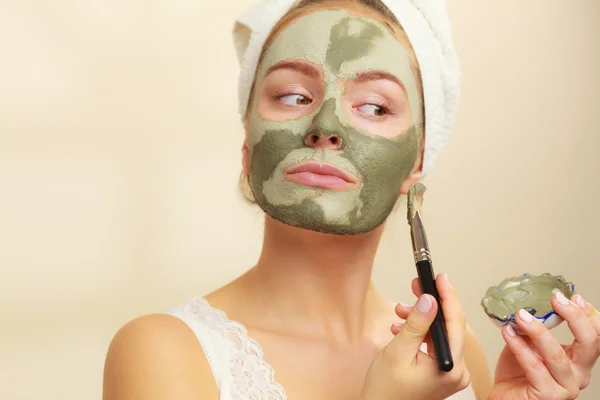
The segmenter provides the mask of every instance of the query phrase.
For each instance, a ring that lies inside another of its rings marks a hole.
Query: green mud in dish
[[[498,286],[490,287],[483,298],[481,303],[486,313],[491,316],[502,320],[506,320],[520,309],[524,309],[536,316],[542,317],[553,311],[551,300],[556,291],[560,291],[568,298],[572,297],[574,292],[572,283],[566,281],[560,276],[555,276],[547,273],[539,276],[530,275],[526,275],[504,279]]]

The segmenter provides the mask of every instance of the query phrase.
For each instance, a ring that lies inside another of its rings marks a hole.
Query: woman
[[[555,310],[566,319],[576,339],[572,345],[561,347],[542,324],[519,312],[517,321],[526,336],[517,336],[509,326],[502,330],[507,347],[498,361],[495,382],[490,378],[481,346],[468,326],[454,291],[445,274],[437,277],[441,305],[428,295],[422,295],[417,281],[412,284],[417,300],[414,306],[390,305],[370,282],[373,261],[386,219],[399,199],[427,171],[448,132],[457,97],[458,71],[443,14],[443,5],[437,1],[351,0],[269,0],[245,16],[250,22],[236,31],[243,62],[239,96],[247,133],[243,148],[243,180],[252,198],[266,213],[263,249],[257,264],[242,276],[222,288],[166,314],[144,316],[129,323],[117,333],[110,346],[105,368],[104,399],[365,399],[574,399],[588,383],[591,370],[599,354],[600,316],[579,294],[569,300],[558,294],[552,299]],[[439,306],[443,307],[455,367],[450,373],[440,373],[427,345],[427,332]]]

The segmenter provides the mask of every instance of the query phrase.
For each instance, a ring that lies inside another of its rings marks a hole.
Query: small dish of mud
[[[554,294],[558,291],[562,292],[568,299],[574,295],[574,284],[565,280],[561,275],[554,275],[547,273],[537,276],[526,273],[522,275],[506,278],[496,286],[490,287],[481,301],[481,305],[490,319],[499,327],[509,324],[514,328],[517,333],[521,333],[519,328],[515,321],[515,315],[520,309],[524,309],[550,329],[559,325],[564,320],[552,309],[551,300]]]

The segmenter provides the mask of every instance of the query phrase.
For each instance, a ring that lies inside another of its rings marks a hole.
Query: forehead
[[[388,30],[381,22],[367,17],[354,15],[344,10],[322,10],[299,17],[282,30],[266,51],[260,69],[263,73],[278,62],[289,60],[305,60],[316,64],[336,75],[354,75],[360,71],[377,69],[393,74],[403,81],[409,79],[406,66],[409,62],[408,53],[404,47]]]

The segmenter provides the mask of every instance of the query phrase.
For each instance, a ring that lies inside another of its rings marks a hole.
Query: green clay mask
[[[481,302],[486,313],[491,316],[505,320],[520,309],[524,309],[536,316],[541,317],[552,311],[551,299],[556,291],[560,291],[569,299],[574,293],[573,284],[567,281],[561,276],[554,276],[548,273],[537,276],[527,274],[522,276],[508,278],[504,280],[497,286],[490,287],[487,291]]]
[[[412,170],[418,157],[420,133],[417,128],[422,120],[419,93],[406,49],[382,24],[374,20],[352,15],[342,10],[326,10],[300,17],[283,30],[267,50],[257,72],[249,119],[250,185],[257,204],[270,216],[286,224],[325,233],[352,235],[370,231],[382,224],[391,212],[399,196],[402,184]],[[342,104],[346,83],[356,78],[357,74],[370,71],[381,71],[392,75],[402,82],[408,97],[412,126],[389,138],[372,134],[354,125],[350,116]],[[321,68],[323,95],[312,112],[297,118],[280,121],[263,119],[258,110],[259,96],[262,85],[269,70],[278,63],[299,60],[309,62]],[[349,190],[334,190],[300,184],[286,179],[286,172],[290,167],[309,161],[331,164],[357,177],[359,182]],[[342,144],[339,148],[317,148],[307,145],[307,136],[336,135]]]

